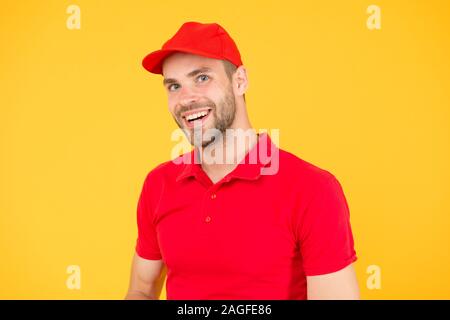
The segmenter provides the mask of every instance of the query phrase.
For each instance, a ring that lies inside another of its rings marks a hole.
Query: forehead
[[[186,53],[178,53],[178,52],[171,55],[165,59],[162,66],[163,74],[164,78],[180,78],[192,71],[198,69],[205,67],[210,69],[214,72],[224,72],[225,70],[222,61],[217,59],[210,58],[192,54]]]

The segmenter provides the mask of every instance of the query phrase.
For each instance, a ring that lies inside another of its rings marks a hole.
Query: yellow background
[[[302,158],[334,173],[342,184],[349,203],[358,260],[355,264],[363,299],[450,299],[450,293],[450,114],[450,3],[446,1],[241,1],[19,1],[0,1],[0,299],[122,299],[126,292],[136,233],[135,213],[139,192],[146,174],[159,163],[168,160],[173,146],[170,135],[176,125],[169,113],[161,77],[147,73],[140,64],[144,55],[160,47],[185,21],[218,22],[224,26],[237,43],[248,71],[250,86],[246,98],[254,128],[280,128],[280,146]],[[66,287],[67,265],[79,265],[81,269],[81,290],[70,290]],[[81,8],[81,30],[68,30],[66,8],[73,3]],[[381,7],[381,30],[368,30],[366,8],[372,4]],[[381,290],[369,290],[366,286],[368,265],[381,267]]]

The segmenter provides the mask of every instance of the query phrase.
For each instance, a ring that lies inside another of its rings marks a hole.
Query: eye
[[[179,84],[175,84],[177,83],[173,84],[172,84],[168,86],[168,90],[171,91],[172,91],[176,90],[179,86]]]
[[[201,74],[203,75],[200,75],[196,78],[201,82],[203,82],[209,79],[209,76],[207,75]]]

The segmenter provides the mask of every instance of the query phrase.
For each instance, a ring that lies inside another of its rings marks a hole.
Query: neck
[[[245,112],[245,108],[241,108],[245,114],[240,114],[237,112],[235,120],[232,126],[220,137],[211,144],[206,147],[201,149],[201,154],[202,160],[201,165],[206,174],[210,177],[211,181],[214,183],[220,180],[229,173],[244,159],[247,154],[253,147],[257,143],[258,135],[252,127]]]

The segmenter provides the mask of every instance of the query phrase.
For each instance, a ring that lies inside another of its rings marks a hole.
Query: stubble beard
[[[230,87],[222,100],[218,103],[219,107],[212,101],[208,99],[208,101],[203,103],[196,103],[180,108],[174,118],[177,124],[183,131],[193,147],[200,147],[205,148],[211,145],[220,138],[223,138],[227,129],[231,127],[234,121],[236,114],[236,101]],[[211,116],[213,116],[214,122],[213,126],[205,129],[201,126],[190,129],[184,127],[181,115],[182,112],[193,110],[206,107],[211,108]],[[207,140],[203,140],[203,136],[207,130],[211,130]]]

